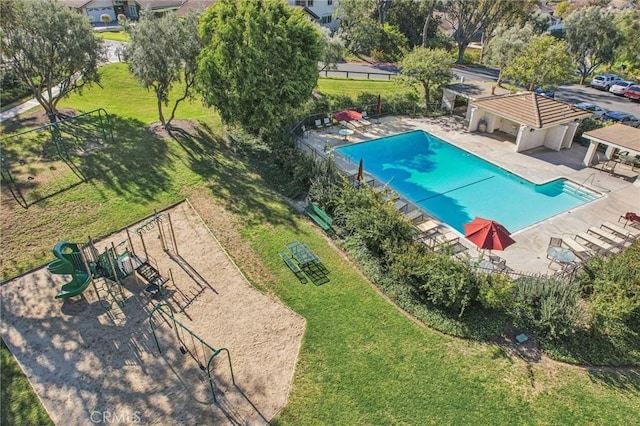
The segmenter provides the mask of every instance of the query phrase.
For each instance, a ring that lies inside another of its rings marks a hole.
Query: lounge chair
[[[633,212],[628,212],[624,215],[619,217],[618,223],[619,221],[620,223],[623,218],[625,221],[625,226],[624,224],[625,229],[628,225],[635,227],[640,227],[640,216]]]
[[[436,231],[440,225],[439,223],[431,219],[428,220],[419,224],[415,226],[415,227],[418,232],[416,239],[422,239],[428,237],[432,233]]]
[[[394,208],[399,211],[406,211],[408,205],[406,202],[399,199],[396,199],[394,203]]]
[[[628,240],[634,240],[640,236],[640,230],[631,227],[625,228],[610,222],[606,222],[601,225],[601,229],[606,229],[613,233],[619,235]]]
[[[357,122],[363,125],[363,126],[367,126],[371,125],[371,122],[363,118],[355,121]]]
[[[626,241],[626,239],[615,235],[612,233],[597,227],[590,227],[587,232],[598,237],[598,238],[603,239],[616,245],[623,245]]]
[[[316,129],[322,129],[323,127],[322,121],[320,119],[316,119],[315,121],[315,125]]]
[[[357,120],[352,120],[348,122],[353,126],[358,129],[365,127],[365,125]]]
[[[356,131],[358,130],[358,127],[354,126],[351,122],[347,122],[347,121],[342,120],[338,122],[340,123],[339,124],[346,128]]]
[[[576,240],[569,238],[561,239],[562,244],[568,248],[579,258],[584,261],[589,259],[593,254],[592,250],[589,249],[580,244]]]
[[[615,249],[611,244],[592,235],[586,232],[582,232],[584,233],[577,234],[575,238],[578,241],[582,241],[589,246],[594,248],[598,252],[615,252],[620,251]]]
[[[405,216],[410,222],[415,223],[424,219],[424,213],[419,209],[415,209],[408,212],[405,212]]]
[[[328,127],[327,128],[332,126],[332,122],[330,118],[328,117],[326,117],[323,119],[324,127]]]

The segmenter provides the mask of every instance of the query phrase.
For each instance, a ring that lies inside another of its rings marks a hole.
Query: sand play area
[[[160,214],[162,218],[135,232],[148,218],[128,228],[104,240],[93,242],[102,251],[113,243],[117,250],[129,249],[144,259],[146,247],[148,259],[168,280],[163,296],[153,297],[145,291],[147,283],[135,273],[127,277],[122,292],[124,303],[112,302],[97,281],[98,294],[91,284],[82,295],[67,299],[54,299],[69,276],[52,274],[44,267],[4,283],[0,288],[2,299],[2,337],[20,364],[55,424],[155,424],[162,425],[265,424],[286,405],[305,325],[305,320],[277,300],[260,292],[250,285],[188,202],[183,202]],[[180,335],[164,314],[155,313],[152,319],[161,354],[156,345],[148,315],[158,303],[170,304],[177,320],[215,349],[228,348],[235,381],[233,385],[228,357],[224,351],[212,359],[211,376],[215,385],[215,403],[207,373],[199,368],[199,361],[206,365],[212,352],[185,334]],[[170,222],[176,244],[172,243]],[[169,251],[162,248],[164,240]]]

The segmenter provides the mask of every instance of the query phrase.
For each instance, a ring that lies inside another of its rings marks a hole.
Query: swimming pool
[[[514,232],[550,217],[581,205],[598,198],[599,194],[579,187],[573,182],[562,177],[542,185],[537,185],[465,151],[447,143],[423,131],[414,131],[398,135],[336,148],[337,152],[357,164],[362,158],[365,170],[381,182],[385,182],[402,196],[441,221],[464,234],[464,224],[470,222],[476,216],[494,220],[504,225],[509,231]]]

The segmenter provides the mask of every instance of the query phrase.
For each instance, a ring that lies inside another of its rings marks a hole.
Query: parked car
[[[539,87],[534,90],[534,93],[540,94],[547,97],[551,98],[555,98],[555,93],[553,90],[547,89],[540,87]]]
[[[610,87],[617,82],[623,79],[614,74],[599,74],[594,77],[591,82],[591,87],[602,90],[609,90]]]
[[[609,111],[602,116],[603,120],[617,122],[634,127],[640,127],[640,119],[631,114],[625,112],[619,111]]]
[[[626,89],[634,84],[633,82],[627,81],[622,80],[622,81],[615,82],[609,89],[609,92],[621,96],[623,96]]]
[[[624,96],[631,100],[640,100],[640,85],[632,85],[634,86],[630,86],[624,91]]]
[[[574,105],[575,106],[582,109],[593,112],[593,118],[602,118],[602,116],[608,111],[592,103],[585,102],[581,102]]]

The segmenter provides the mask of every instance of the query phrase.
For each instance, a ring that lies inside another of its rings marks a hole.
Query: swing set
[[[105,109],[99,108],[94,110],[2,138],[3,153],[0,159],[0,175],[2,182],[10,191],[14,199],[25,209],[37,202],[60,193],[93,177],[94,171],[81,158],[109,141],[112,145],[114,141],[112,121]],[[70,177],[65,171],[67,167],[76,177]],[[66,167],[60,167],[63,163]]]
[[[215,385],[211,373],[212,364],[215,357],[222,352],[226,352],[233,385],[236,385],[233,373],[232,365],[229,351],[225,348],[216,349],[207,343],[175,318],[173,308],[168,304],[160,304],[155,306],[149,315],[149,321],[153,334],[154,339],[159,352],[163,353],[156,335],[156,330],[153,319],[154,314],[158,312],[165,321],[171,324],[180,345],[179,350],[184,355],[189,354],[201,370],[207,374],[214,403],[217,402],[215,394]],[[164,309],[168,307],[168,312]]]

